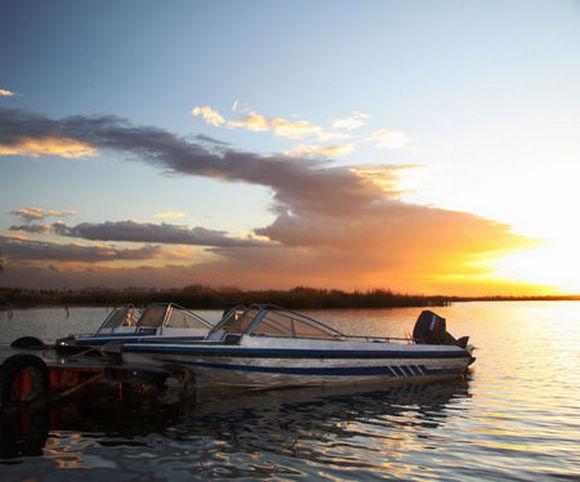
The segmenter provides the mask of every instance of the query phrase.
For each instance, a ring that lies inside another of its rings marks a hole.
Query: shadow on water
[[[419,433],[423,429],[438,429],[454,411],[449,409],[469,397],[469,379],[451,381],[374,387],[370,386],[289,389],[257,392],[223,391],[198,391],[188,398],[177,403],[162,403],[156,398],[123,400],[110,393],[97,397],[93,394],[59,403],[41,410],[18,410],[0,415],[0,464],[17,464],[25,456],[42,456],[48,439],[58,433],[78,433],[98,447],[125,447],[148,446],[150,435],[181,443],[192,443],[197,451],[207,440],[233,451],[268,453],[314,460],[321,459],[332,440],[347,445],[349,440],[359,441],[374,430],[373,437],[397,439],[407,428]]]

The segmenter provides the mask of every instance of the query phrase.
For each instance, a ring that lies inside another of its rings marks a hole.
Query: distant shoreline
[[[222,309],[229,305],[272,302],[289,308],[304,309],[330,309],[424,307],[441,307],[456,302],[491,301],[567,301],[580,300],[580,295],[522,296],[488,296],[484,297],[434,296],[403,294],[381,289],[348,292],[340,290],[330,290],[300,287],[289,290],[266,290],[244,291],[234,288],[213,288],[195,285],[180,289],[170,289],[162,290],[130,288],[119,290],[99,288],[76,290],[34,290],[14,288],[0,288],[0,309],[28,308],[46,306],[112,306],[125,304],[144,305],[155,302],[172,301],[185,307],[199,309]]]

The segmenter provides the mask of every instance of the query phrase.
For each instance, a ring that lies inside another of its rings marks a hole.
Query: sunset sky
[[[580,1],[387,1],[341,2],[47,1],[6,0],[0,4],[0,285],[50,288],[149,286],[178,287],[196,283],[245,288],[287,288],[305,286],[348,289],[387,288],[412,293],[469,295],[579,293],[580,194]]]

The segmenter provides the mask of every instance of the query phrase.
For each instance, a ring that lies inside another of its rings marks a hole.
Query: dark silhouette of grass
[[[37,290],[0,288],[0,306],[21,307],[44,305],[104,305],[108,306],[130,303],[140,305],[162,301],[171,301],[190,308],[220,309],[235,304],[261,303],[272,302],[291,308],[309,309],[322,308],[351,308],[425,306],[443,306],[451,300],[441,296],[430,296],[398,294],[388,290],[377,289],[373,290],[348,292],[342,291],[299,287],[289,290],[242,290],[235,288],[214,288],[198,285],[193,285],[180,289],[157,290],[153,289],[128,288],[120,290],[98,288],[75,290]]]
[[[136,288],[127,288],[120,290],[101,288],[92,288],[76,290],[35,290],[15,288],[0,288],[0,309],[5,309],[46,305],[96,305],[111,306],[131,303],[135,305],[144,305],[154,302],[171,301],[190,308],[205,309],[218,309],[237,304],[260,303],[273,302],[290,308],[303,309],[350,308],[376,308],[444,306],[457,301],[573,300],[580,300],[580,295],[558,296],[497,296],[479,297],[431,296],[396,293],[390,290],[378,289],[348,292],[339,290],[299,287],[289,290],[241,290],[235,287],[215,288],[199,285],[192,285],[184,288],[163,290]]]

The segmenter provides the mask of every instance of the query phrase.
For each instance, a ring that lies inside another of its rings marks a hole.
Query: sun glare
[[[558,242],[546,242],[543,246],[510,254],[493,262],[495,269],[494,274],[495,278],[517,281],[552,287],[553,293],[570,294],[580,293],[580,271],[573,266],[577,255],[577,248],[570,243]]]
[[[580,225],[560,208],[574,201],[576,189],[575,185],[580,171],[578,167],[565,166],[560,169],[542,170],[531,166],[526,174],[516,177],[508,171],[502,173],[501,169],[480,175],[477,183],[460,183],[459,174],[468,179],[469,175],[458,170],[428,168],[409,170],[401,172],[399,186],[405,201],[472,213],[509,225],[512,232],[526,237],[535,242],[533,247],[488,259],[487,265],[492,267],[494,281],[520,282],[524,286],[536,285],[539,292],[565,293],[574,294],[580,293],[580,272],[575,266],[580,238]]]

